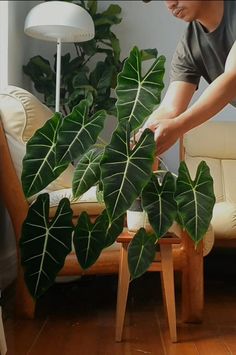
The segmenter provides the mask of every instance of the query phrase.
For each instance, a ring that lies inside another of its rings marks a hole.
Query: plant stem
[[[106,141],[99,136],[98,137],[99,140],[102,144],[107,145],[108,143]]]
[[[81,67],[85,66],[88,62],[94,55],[93,53],[92,56],[91,54],[89,58],[88,56],[88,59],[83,63]]]

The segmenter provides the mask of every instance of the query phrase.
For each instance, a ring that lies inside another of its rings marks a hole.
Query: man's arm
[[[164,97],[160,105],[149,117],[144,126],[142,130],[148,127],[154,127],[158,124],[160,120],[172,118],[176,118],[179,115],[186,110],[196,89],[196,85],[182,81],[175,81],[170,84]]]
[[[163,153],[173,145],[181,135],[206,121],[222,110],[226,105],[236,98],[236,42],[235,42],[227,58],[224,73],[214,80],[202,94],[198,100],[193,105],[171,120],[163,120],[156,126],[155,133],[155,137],[157,144],[157,150],[159,154]]]

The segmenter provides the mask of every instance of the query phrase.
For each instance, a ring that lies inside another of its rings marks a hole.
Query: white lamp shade
[[[49,1],[40,4],[31,9],[26,18],[24,31],[28,35],[42,40],[51,41],[57,41],[59,38],[61,42],[81,42],[91,40],[94,36],[95,33],[93,20],[88,12],[83,8],[78,5],[71,3],[60,1]]]

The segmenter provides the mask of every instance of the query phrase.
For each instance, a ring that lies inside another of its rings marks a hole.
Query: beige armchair
[[[210,168],[211,174],[214,180],[214,190],[216,198],[216,202],[213,213],[212,224],[215,237],[215,246],[236,246],[236,156],[236,122],[222,121],[211,121],[200,126],[192,130],[184,136],[182,144],[182,157],[186,162],[193,176],[197,166],[201,160],[205,160]]]
[[[26,143],[36,130],[43,125],[43,124],[53,113],[31,94],[24,90],[16,87],[10,86],[0,94],[0,166],[0,191],[4,202],[9,212],[14,229],[17,246],[19,240],[22,224],[26,216],[31,201],[26,200],[21,187],[20,178],[22,167],[22,159],[25,153]],[[203,252],[201,244],[196,251],[193,244],[185,233],[181,232],[181,244],[177,246],[173,249],[174,262],[174,268],[182,273],[182,306],[183,320],[191,322],[197,322],[201,321],[203,312]],[[109,274],[114,273],[118,273],[120,255],[119,251],[121,246],[115,242],[112,246],[104,250],[95,264],[85,272],[79,266],[76,257],[74,253],[69,254],[60,275]],[[50,193],[51,208],[50,212],[52,216],[61,197],[71,197],[71,179],[74,167],[70,166],[59,178],[44,190]],[[28,292],[25,285],[22,270],[19,262],[17,282],[17,291],[16,303],[18,316],[32,318],[34,315],[35,304]],[[78,201],[71,204],[75,221],[82,210],[86,210],[92,218],[98,215],[102,210],[104,206],[99,204],[96,199],[93,187],[91,190]]]

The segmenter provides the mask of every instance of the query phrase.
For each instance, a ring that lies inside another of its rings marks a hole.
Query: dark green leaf
[[[91,15],[92,16],[96,14],[97,10],[97,0],[89,0],[88,2],[87,0],[87,5],[89,12]]]
[[[118,62],[120,58],[120,51],[121,53],[120,44],[118,38],[113,34],[115,33],[111,33],[111,38],[110,36],[111,44],[113,49],[114,55],[115,63],[119,63]]]
[[[113,221],[114,222],[108,224],[107,230],[105,235],[104,248],[108,247],[114,243],[119,235],[122,233],[124,226],[125,215],[126,214],[122,215],[117,219]]]
[[[114,220],[125,213],[132,203],[139,195],[151,176],[152,170],[152,166],[154,159],[154,155],[156,147],[154,140],[153,133],[148,128],[144,131],[138,143],[132,151],[130,147],[130,140],[129,125],[123,120],[118,126],[112,137],[110,144],[106,146],[104,154],[101,163],[101,171],[104,188],[104,198],[110,221]]]
[[[72,185],[73,197],[78,198],[90,188],[98,183],[100,176],[100,163],[103,152],[97,152],[94,148],[84,155],[78,163],[74,175]]]
[[[96,261],[100,254],[103,248],[104,244],[104,238],[105,234],[108,224],[108,219],[106,213],[101,214],[96,220],[94,224],[90,221],[89,215],[85,212],[82,212],[79,218],[75,231],[73,241],[75,249],[76,254],[79,262],[82,268],[85,269],[89,268]]]
[[[147,234],[144,228],[141,228],[136,234],[129,245],[128,250],[128,260],[129,270],[131,275],[131,279],[135,279],[145,273],[154,259],[156,251],[155,243],[156,239],[154,235]]]
[[[81,72],[75,75],[73,79],[73,86],[75,89],[81,86],[82,85],[89,85],[89,81],[87,77],[86,72],[81,71]]]
[[[73,229],[72,220],[72,212],[69,200],[65,198],[61,200],[57,209],[55,217],[49,222],[49,194],[41,194],[29,209],[27,217],[23,224],[20,242],[21,256],[21,263],[25,272],[25,278],[26,284],[32,296],[37,298],[43,294],[54,282],[56,276],[63,266],[66,256],[71,252],[71,238]]]
[[[209,168],[206,163],[203,160],[198,167],[194,181],[191,178],[185,161],[180,163],[178,178],[176,184],[176,192],[175,197],[177,202],[179,215],[184,227],[196,245],[201,241],[208,229],[212,216],[213,208],[215,203],[215,199],[213,187],[213,180],[210,174]]]
[[[149,221],[151,225],[155,232],[158,239],[162,237],[168,230],[174,221],[176,216],[177,207],[176,202],[174,198],[175,188],[175,182],[174,178],[170,172],[167,172],[161,185],[158,181],[158,178],[153,174],[152,178],[143,190],[142,195],[142,202],[144,210],[147,212]]]
[[[92,40],[85,42],[79,43],[80,48],[82,49],[85,55],[91,57],[89,56],[94,56],[96,53],[97,48],[96,41],[97,40],[93,39]]]
[[[140,51],[141,55],[141,60],[143,61],[153,59],[157,57],[158,53],[156,48],[152,48],[154,49],[145,49]]]
[[[26,154],[23,160],[23,167],[21,179],[24,193],[27,198],[39,192],[58,177],[67,167],[69,163],[56,164],[56,156],[55,147],[56,145],[58,132],[62,122],[62,117],[59,113],[55,113],[52,118],[47,121],[44,126],[37,130],[32,138],[27,142],[26,149]]]
[[[104,121],[106,117],[106,111],[99,111],[91,117],[89,117],[89,102],[86,100],[82,100],[73,110],[71,114],[64,118],[63,123],[58,133],[58,139],[56,147],[56,158],[59,164],[68,163],[78,158],[82,155],[96,142],[97,138],[103,127]]]
[[[155,61],[144,77],[142,77],[141,68],[141,54],[137,47],[134,47],[130,54],[129,58],[125,62],[122,72],[118,76],[118,84],[116,89],[118,118],[120,120],[125,119],[130,123],[133,130],[142,125],[146,117],[150,115],[156,105],[160,103],[160,98],[161,92],[164,86],[163,81],[165,57],[161,56],[155,60]]]
[[[112,16],[119,15],[121,12],[121,7],[118,5],[110,4],[112,5],[109,5],[108,9],[104,11],[101,15],[104,16]]]

